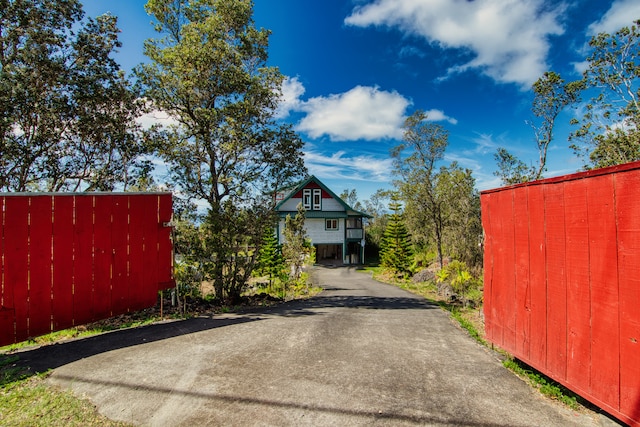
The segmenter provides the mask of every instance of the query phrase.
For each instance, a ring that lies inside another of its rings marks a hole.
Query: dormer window
[[[302,196],[302,202],[304,209],[308,211],[313,210],[318,211],[322,209],[322,190],[318,188],[316,189],[303,189]]]
[[[313,189],[313,210],[321,210],[322,208],[322,196],[321,189]]]
[[[305,210],[311,210],[312,206],[311,200],[312,196],[312,192],[311,189],[304,189],[303,192],[303,206]]]

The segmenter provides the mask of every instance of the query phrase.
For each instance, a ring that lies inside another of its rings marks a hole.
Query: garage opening
[[[361,260],[360,256],[362,247],[360,242],[348,242],[347,247],[347,262],[352,265],[356,265],[361,264]]]
[[[342,256],[343,252],[343,248],[342,244],[319,244],[315,245],[316,251],[316,261],[318,264],[329,265],[342,265],[343,263]]]

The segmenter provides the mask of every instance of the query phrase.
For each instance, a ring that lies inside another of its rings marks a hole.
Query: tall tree
[[[84,21],[81,3],[77,0],[26,0],[18,1],[0,0],[0,190],[11,191],[47,190],[110,190],[120,183],[125,187],[132,182],[138,168],[146,168],[140,157],[149,150],[139,135],[140,129],[135,121],[144,107],[112,55],[120,47],[116,16],[106,15]]]
[[[255,256],[240,256],[246,247],[260,248],[264,228],[273,220],[268,208],[273,199],[266,195],[304,175],[305,170],[301,151],[303,143],[288,125],[277,124],[274,114],[281,96],[282,75],[276,67],[266,67],[269,31],[255,27],[253,20],[253,2],[246,0],[149,0],[145,10],[156,19],[156,29],[162,38],[146,40],[145,53],[152,61],[137,68],[136,73],[144,88],[143,92],[154,108],[168,112],[179,124],[159,131],[157,138],[163,141],[162,155],[168,164],[172,179],[180,191],[192,198],[205,200],[209,204],[207,258],[211,264],[207,268],[208,278],[217,284],[218,297],[236,298],[244,285],[243,280],[255,265]]]
[[[402,206],[399,202],[398,197],[393,195],[389,207],[392,212],[388,218],[387,225],[382,238],[380,254],[380,261],[381,265],[397,274],[408,275],[411,273],[413,250],[409,234],[404,223],[401,211]]]
[[[444,263],[442,250],[444,223],[442,219],[445,200],[436,191],[437,163],[443,159],[448,142],[448,132],[440,125],[427,121],[427,115],[424,111],[416,110],[404,123],[403,143],[393,148],[391,154],[394,161],[394,174],[401,178],[395,182],[406,204],[405,214],[410,228],[415,240],[427,241],[432,238],[436,246],[440,263]]]
[[[416,245],[435,247],[440,265],[444,264],[445,249],[448,254],[467,253],[466,249],[446,247],[447,242],[461,241],[454,236],[465,235],[477,243],[478,227],[474,224],[479,223],[477,204],[477,193],[473,188],[475,183],[470,170],[462,169],[455,161],[447,166],[437,166],[442,161],[448,144],[448,132],[440,125],[427,121],[427,115],[422,111],[418,110],[405,121],[404,143],[394,148],[391,153],[394,160],[394,174],[400,178],[395,183],[405,203],[404,213],[407,226]]]
[[[441,218],[443,222],[443,251],[452,257],[471,265],[480,265],[482,261],[482,254],[480,246],[482,232],[480,202],[479,194],[475,187],[475,180],[470,169],[462,169],[454,162],[445,168],[441,168],[436,177],[436,193],[443,196],[448,200],[445,204]]]
[[[278,124],[273,117],[281,95],[282,76],[276,67],[266,67],[269,31],[256,28],[252,19],[253,5],[250,0],[149,0],[145,9],[157,20],[156,29],[164,37],[145,41],[144,51],[152,62],[139,66],[136,73],[144,86],[144,93],[156,108],[168,113],[180,123],[158,135],[166,139],[163,154],[169,164],[172,179],[185,194],[207,201],[214,211],[227,199],[250,204],[258,198],[300,177],[305,172],[301,152],[303,143],[288,125]]]
[[[305,209],[300,202],[297,207],[297,214],[293,217],[287,215],[285,219],[284,230],[283,229],[284,242],[282,246],[282,255],[291,268],[291,276],[296,281],[299,277],[306,258],[310,253],[311,246],[306,233],[305,224]]]
[[[373,218],[367,218],[365,224],[365,237],[366,241],[365,250],[366,259],[378,259],[382,238],[388,222],[387,207],[387,202],[392,194],[389,190],[379,189],[364,202],[364,207],[363,212],[368,213]]]
[[[352,208],[358,210],[362,210],[363,207],[358,198],[356,189],[346,189],[340,194],[340,198]]]
[[[534,83],[532,87],[534,94],[532,113],[537,118],[527,123],[532,127],[538,152],[537,164],[529,166],[502,147],[497,150],[495,157],[498,167],[495,175],[501,178],[504,184],[513,184],[541,179],[546,169],[548,147],[553,139],[553,134],[557,117],[566,107],[577,102],[582,81],[565,83],[558,73],[552,72],[547,72]]]
[[[573,120],[572,123],[581,126],[571,135],[572,147],[583,160],[586,168],[610,166],[640,159],[640,20],[630,27],[624,27],[613,34],[601,33],[593,37],[589,43],[592,51],[587,60],[588,65],[583,77],[583,84],[587,91],[593,95],[585,107],[581,120]]]

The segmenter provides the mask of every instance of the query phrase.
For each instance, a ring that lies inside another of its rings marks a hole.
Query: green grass
[[[18,355],[0,355],[0,425],[17,426],[104,426],[114,427],[127,425],[112,421],[99,414],[96,409],[89,401],[77,398],[70,392],[61,391],[47,385],[45,381],[46,373],[34,376],[27,370],[16,366]]]
[[[26,347],[47,345],[70,339],[87,337],[114,330],[142,326],[152,323],[161,319],[154,317],[147,317],[145,318],[116,322],[105,321],[83,326],[76,327],[54,332],[33,338],[17,343],[2,347],[0,347],[0,353],[10,353]]]
[[[0,355],[0,387],[8,387],[15,383],[25,379],[30,376],[29,372],[23,369],[16,366],[15,363],[19,360],[18,356],[12,355]]]
[[[10,385],[0,389],[0,425],[15,426],[105,426],[113,427],[128,425],[113,421],[99,414],[94,406],[87,400],[79,399],[69,392],[58,390],[46,385],[43,377],[34,377],[28,380],[15,382]]]
[[[70,391],[62,391],[48,385],[45,380],[47,374],[34,375],[27,369],[16,365],[20,356],[12,353],[22,348],[37,345],[46,345],[68,339],[86,337],[116,329],[140,326],[151,323],[158,319],[142,315],[140,319],[98,322],[87,327],[81,326],[55,332],[22,342],[0,348],[0,426],[101,426],[115,427],[128,425],[123,423],[115,422],[99,414],[94,406],[88,400],[76,398]]]
[[[535,387],[544,395],[552,399],[560,401],[572,409],[577,409],[588,404],[585,400],[568,389],[520,361],[515,360],[511,358],[508,358],[503,361],[504,366],[519,376],[528,380],[531,385]]]
[[[487,346],[488,344],[484,339],[482,335],[476,328],[474,324],[465,317],[459,308],[443,302],[439,302],[439,305],[449,311],[454,319],[457,320],[461,327],[467,331],[469,335],[482,345]]]

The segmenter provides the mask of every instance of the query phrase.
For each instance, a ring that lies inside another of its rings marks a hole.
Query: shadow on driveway
[[[17,352],[19,359],[14,365],[24,368],[35,374],[59,367],[76,361],[102,353],[212,329],[261,320],[268,316],[298,317],[324,314],[325,309],[336,308],[382,310],[434,309],[439,307],[422,298],[408,294],[404,296],[385,297],[361,295],[352,295],[361,289],[347,289],[325,284],[325,291],[319,295],[305,300],[296,300],[269,307],[257,307],[245,309],[237,313],[210,318],[200,318],[163,322],[135,328],[118,330],[86,338],[81,338]]]
[[[15,352],[19,359],[15,365],[19,367],[28,368],[31,373],[41,373],[91,356],[119,349],[143,344],[212,329],[260,320],[260,318],[245,316],[244,317],[222,318],[195,318],[177,321],[162,322],[150,325],[113,331],[86,338],[81,338],[44,346],[29,350]]]
[[[378,310],[397,310],[420,309],[429,309],[440,308],[436,305],[422,298],[410,297],[381,297],[365,296],[343,295],[325,295],[321,294],[307,300],[293,301],[268,308],[256,308],[243,311],[243,313],[262,313],[281,316],[298,316],[322,314],[322,309],[335,308],[365,309]]]

